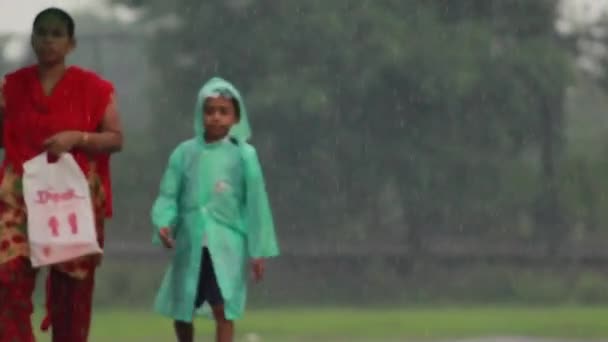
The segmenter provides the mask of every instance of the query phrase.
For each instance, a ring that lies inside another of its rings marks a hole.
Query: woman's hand
[[[48,139],[43,143],[45,150],[53,155],[58,156],[73,149],[81,140],[83,136],[83,133],[78,131],[65,131],[57,133]]]

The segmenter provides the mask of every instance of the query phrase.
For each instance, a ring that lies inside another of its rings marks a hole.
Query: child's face
[[[205,101],[203,109],[203,121],[205,133],[205,137],[208,141],[212,141],[222,139],[227,136],[232,126],[238,122],[238,118],[232,100],[224,97],[210,97]]]

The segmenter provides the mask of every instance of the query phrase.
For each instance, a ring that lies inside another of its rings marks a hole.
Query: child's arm
[[[245,208],[245,220],[247,232],[248,246],[249,257],[253,259],[267,258],[279,255],[279,251],[272,214],[265,185],[263,174],[255,148],[250,145],[243,145],[243,154],[245,173],[246,199]]]
[[[161,181],[159,194],[153,205],[151,212],[151,216],[152,222],[155,227],[153,237],[153,243],[160,244],[160,238],[159,234],[162,229],[169,229],[172,236],[176,236],[174,231],[178,216],[178,198],[180,191],[182,179],[182,150],[179,146],[172,153],[169,159],[168,164]]]

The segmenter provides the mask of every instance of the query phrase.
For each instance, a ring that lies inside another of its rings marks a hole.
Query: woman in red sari
[[[36,65],[17,70],[4,78],[1,85],[0,108],[2,128],[2,143],[6,154],[0,169],[0,342],[34,342],[31,319],[33,308],[31,299],[37,271],[30,266],[27,239],[26,209],[22,194],[21,181],[24,162],[45,151],[53,155],[71,153],[89,180],[95,213],[98,238],[102,247],[104,238],[104,220],[112,213],[109,156],[122,148],[122,132],[118,113],[115,106],[113,85],[92,72],[76,67],[66,67],[65,58],[75,47],[74,20],[65,12],[55,7],[40,12],[34,21],[31,42],[38,61]],[[47,281],[47,316],[42,325],[45,330],[51,325],[54,342],[80,342],[87,341],[90,323],[95,270],[100,260],[99,256],[88,256],[51,267]]]

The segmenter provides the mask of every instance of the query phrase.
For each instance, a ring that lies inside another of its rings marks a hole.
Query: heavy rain
[[[112,158],[114,217],[107,223],[103,262],[97,272],[90,342],[155,342],[175,340],[172,321],[152,311],[154,299],[173,253],[151,243],[155,231],[149,215],[171,152],[181,142],[194,136],[192,117],[198,89],[213,75],[230,80],[244,96],[253,133],[250,143],[257,149],[274,217],[281,255],[268,261],[264,281],[250,285],[244,318],[236,323],[237,342],[386,342],[409,341],[468,342],[559,342],[608,341],[608,59],[608,0],[293,0],[271,1],[237,0],[211,1],[189,0],[0,0],[0,75],[36,62],[29,42],[34,16],[51,5],[67,10],[75,19],[77,45],[67,62],[93,70],[115,85],[124,134],[124,150]],[[40,273],[34,298],[33,326],[37,331],[44,312],[44,279]],[[196,317],[196,341],[213,341],[214,321]],[[39,341],[50,341],[50,334],[36,331]]]

